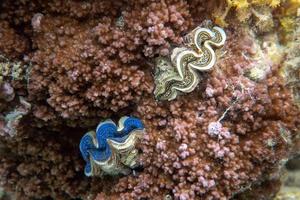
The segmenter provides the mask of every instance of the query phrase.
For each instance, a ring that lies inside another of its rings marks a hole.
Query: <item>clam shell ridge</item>
[[[86,176],[100,176],[104,173],[110,175],[126,174],[130,173],[131,169],[137,166],[138,151],[135,147],[138,141],[140,140],[144,133],[144,126],[140,119],[131,117],[124,116],[119,121],[118,126],[111,120],[106,120],[102,122],[97,126],[96,131],[90,131],[85,134],[81,139],[79,147],[82,156],[86,163],[85,167],[84,172]]]
[[[192,92],[196,87],[200,80],[198,72],[211,70],[210,69],[215,65],[217,58],[214,48],[220,48],[224,45],[226,38],[225,31],[221,28],[216,26],[211,28],[212,29],[206,28],[198,27],[184,37],[186,41],[183,46],[174,48],[169,57],[160,57],[156,59],[156,71],[154,76],[155,82],[155,86],[154,95],[157,100],[167,100],[169,101],[175,99],[179,94]]]

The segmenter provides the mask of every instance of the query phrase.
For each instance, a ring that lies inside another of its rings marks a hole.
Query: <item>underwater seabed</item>
[[[300,198],[300,156],[297,156],[286,163],[284,172],[281,177],[281,181],[282,181],[279,192],[277,194],[276,193],[274,198],[271,199],[276,200],[299,200]],[[11,194],[5,192],[3,188],[0,188],[0,199],[3,200],[15,200],[15,197]],[[241,199],[246,200],[250,200],[254,199],[257,200],[257,198],[243,196]]]
[[[300,0],[126,0],[122,1],[102,0],[0,0],[0,200],[121,200],[160,200],[300,200],[300,46]]]

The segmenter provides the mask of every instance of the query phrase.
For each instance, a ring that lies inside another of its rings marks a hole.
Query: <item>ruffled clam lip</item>
[[[133,117],[129,117],[125,116],[120,119],[117,127],[115,123],[110,119],[100,123],[97,127],[96,131],[91,131],[85,134],[82,138],[79,146],[82,156],[86,162],[85,173],[86,176],[99,176],[104,173],[111,175],[124,174],[130,173],[130,169],[137,165],[138,153],[135,147],[137,143],[142,137],[144,133],[144,126],[142,122],[138,119]]]

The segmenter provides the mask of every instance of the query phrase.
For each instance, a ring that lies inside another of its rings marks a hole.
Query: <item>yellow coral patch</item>
[[[271,0],[269,4],[270,6],[274,8],[275,7],[279,6],[281,1],[279,0]]]
[[[234,6],[238,9],[244,9],[249,7],[249,4],[247,0],[233,0],[232,2],[233,6]]]
[[[293,30],[294,28],[295,22],[293,18],[291,17],[282,17],[284,18],[280,19],[280,23],[284,30],[288,32]]]
[[[281,1],[282,0],[254,0],[250,3],[256,5],[267,5],[274,8],[275,7],[279,6],[279,5]]]

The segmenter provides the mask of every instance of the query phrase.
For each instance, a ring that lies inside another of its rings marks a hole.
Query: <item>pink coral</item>
[[[152,59],[160,55],[167,55],[173,47],[182,44],[182,37],[205,19],[211,18],[211,11],[223,4],[210,1],[197,0],[193,1],[170,0],[104,1],[62,1],[52,0],[48,1],[34,0],[12,1],[6,0],[1,2],[0,27],[0,53],[11,59],[18,58],[27,78],[16,80],[6,77],[4,81],[13,89],[14,95],[8,90],[1,90],[1,108],[0,128],[5,131],[9,124],[13,125],[14,134],[4,133],[0,141],[1,152],[5,152],[1,158],[0,173],[1,184],[23,199],[43,198],[66,199],[77,198],[92,199],[98,194],[97,199],[163,199],[170,196],[175,199],[227,199],[242,192],[241,188],[251,186],[255,187],[255,183],[263,183],[261,187],[268,186],[266,178],[280,167],[280,161],[289,156],[296,132],[299,128],[299,110],[294,104],[289,91],[278,74],[278,65],[269,65],[270,70],[257,83],[246,76],[246,72],[257,63],[254,58],[256,54],[255,39],[248,31],[243,31],[233,20],[226,32],[228,39],[224,49],[217,52],[218,61],[211,72],[201,75],[202,81],[195,91],[170,102],[156,102],[152,93],[154,88]],[[83,133],[94,128],[102,118],[118,118],[123,115],[133,115],[142,119],[148,132],[139,147],[142,151],[140,162],[144,167],[125,177],[86,179],[83,174],[84,163],[79,156],[78,143]],[[16,110],[20,115],[9,123],[7,116]],[[27,101],[32,107],[21,106]],[[265,142],[273,140],[272,146]],[[266,57],[263,63],[269,63]]]

